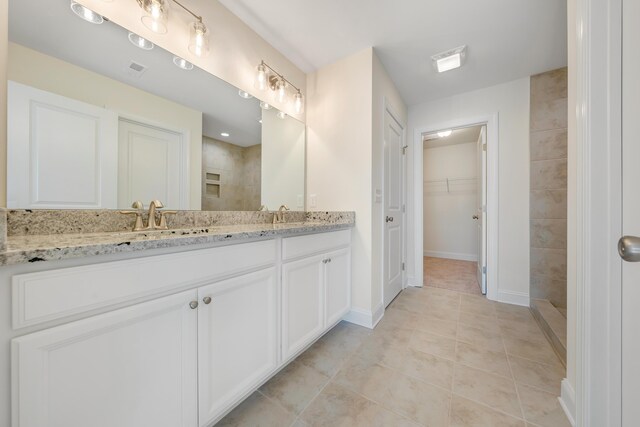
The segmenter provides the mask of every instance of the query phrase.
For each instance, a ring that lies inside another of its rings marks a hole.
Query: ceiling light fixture
[[[285,119],[287,116],[287,114],[281,111],[280,110],[277,114],[277,117],[281,119]]]
[[[84,6],[71,0],[70,5],[71,10],[78,16],[84,20],[91,23],[96,24],[101,24],[104,22],[104,18],[100,15],[96,13]]]
[[[260,107],[264,110],[268,110],[272,108],[272,107],[269,103],[262,101],[260,103]]]
[[[438,137],[441,138],[445,138],[451,135],[452,134],[452,130],[447,130],[443,131],[437,132]]]
[[[292,88],[295,92],[293,99],[294,99],[294,109],[296,114],[301,114],[304,109],[304,97],[300,89],[293,84],[282,75],[263,61],[261,61],[257,68],[255,87],[261,90],[269,89],[274,91],[275,98],[278,103],[283,104],[287,103],[288,99],[288,88]]]
[[[195,21],[189,24],[189,31],[190,35],[188,49],[191,53],[198,57],[203,57],[209,55],[209,31],[202,18],[177,0],[137,0],[138,3],[142,10],[142,15],[141,19],[143,24],[152,31],[159,34],[166,34],[168,31],[169,6],[171,2],[174,3],[195,18]]]
[[[229,133],[225,132],[221,133],[221,136],[224,137],[229,137],[230,135]]]
[[[180,68],[184,70],[191,70],[195,67],[194,66],[193,64],[180,57],[174,55],[173,59],[173,63]]]
[[[466,45],[464,45],[454,49],[444,52],[435,55],[431,57],[434,66],[436,70],[440,73],[452,70],[461,67],[464,63],[466,56]]]
[[[154,48],[154,44],[148,40],[134,33],[130,32],[129,31],[128,37],[129,41],[134,45],[139,48],[146,50],[150,50]]]
[[[247,92],[240,89],[238,93],[240,97],[244,98],[245,99],[249,99],[253,98],[253,96]]]

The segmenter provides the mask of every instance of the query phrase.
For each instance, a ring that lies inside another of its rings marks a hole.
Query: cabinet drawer
[[[349,245],[351,240],[351,229],[333,232],[293,237],[283,239],[282,250],[283,260],[288,260],[318,253],[324,252]]]
[[[14,329],[51,321],[136,299],[199,285],[216,279],[275,264],[276,256],[276,245],[274,240],[269,240],[221,247],[84,266],[17,275],[12,277],[13,297],[13,325]]]

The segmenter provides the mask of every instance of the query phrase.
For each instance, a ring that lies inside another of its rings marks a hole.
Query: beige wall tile
[[[531,133],[530,138],[530,155],[532,161],[541,160],[545,160],[567,158],[567,129],[556,129],[552,130],[536,131]]]
[[[557,99],[568,97],[568,78],[567,67],[562,68],[531,76],[530,82],[531,86],[531,99],[532,103]]]
[[[530,171],[530,188],[535,190],[544,189],[567,189],[567,159],[554,159],[552,160],[546,160],[532,161]]]
[[[567,190],[531,190],[530,207],[530,219],[567,219]]]
[[[559,249],[531,248],[531,276],[542,276],[552,278],[558,280],[566,280],[566,273],[567,269],[566,262],[566,251]]]
[[[567,249],[567,220],[561,219],[531,219],[531,231],[530,240],[532,249],[533,248]]]
[[[567,128],[568,110],[568,103],[566,98],[538,102],[540,103],[532,104],[530,123],[531,131],[535,131],[556,129]]]
[[[563,308],[567,308],[567,302],[566,291],[567,283],[566,279],[556,279],[546,276],[532,274],[531,279],[531,284],[530,297],[537,299],[547,299],[556,307]]]

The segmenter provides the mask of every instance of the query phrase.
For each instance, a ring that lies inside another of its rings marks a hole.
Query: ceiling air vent
[[[134,61],[131,61],[125,69],[125,72],[129,77],[137,79],[139,78],[144,74],[147,69],[147,67]]]

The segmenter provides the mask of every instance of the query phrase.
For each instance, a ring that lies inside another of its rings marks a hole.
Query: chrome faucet
[[[291,210],[285,205],[281,205],[277,212],[274,212],[273,219],[273,224],[284,223],[286,222],[285,213],[285,212]]]

